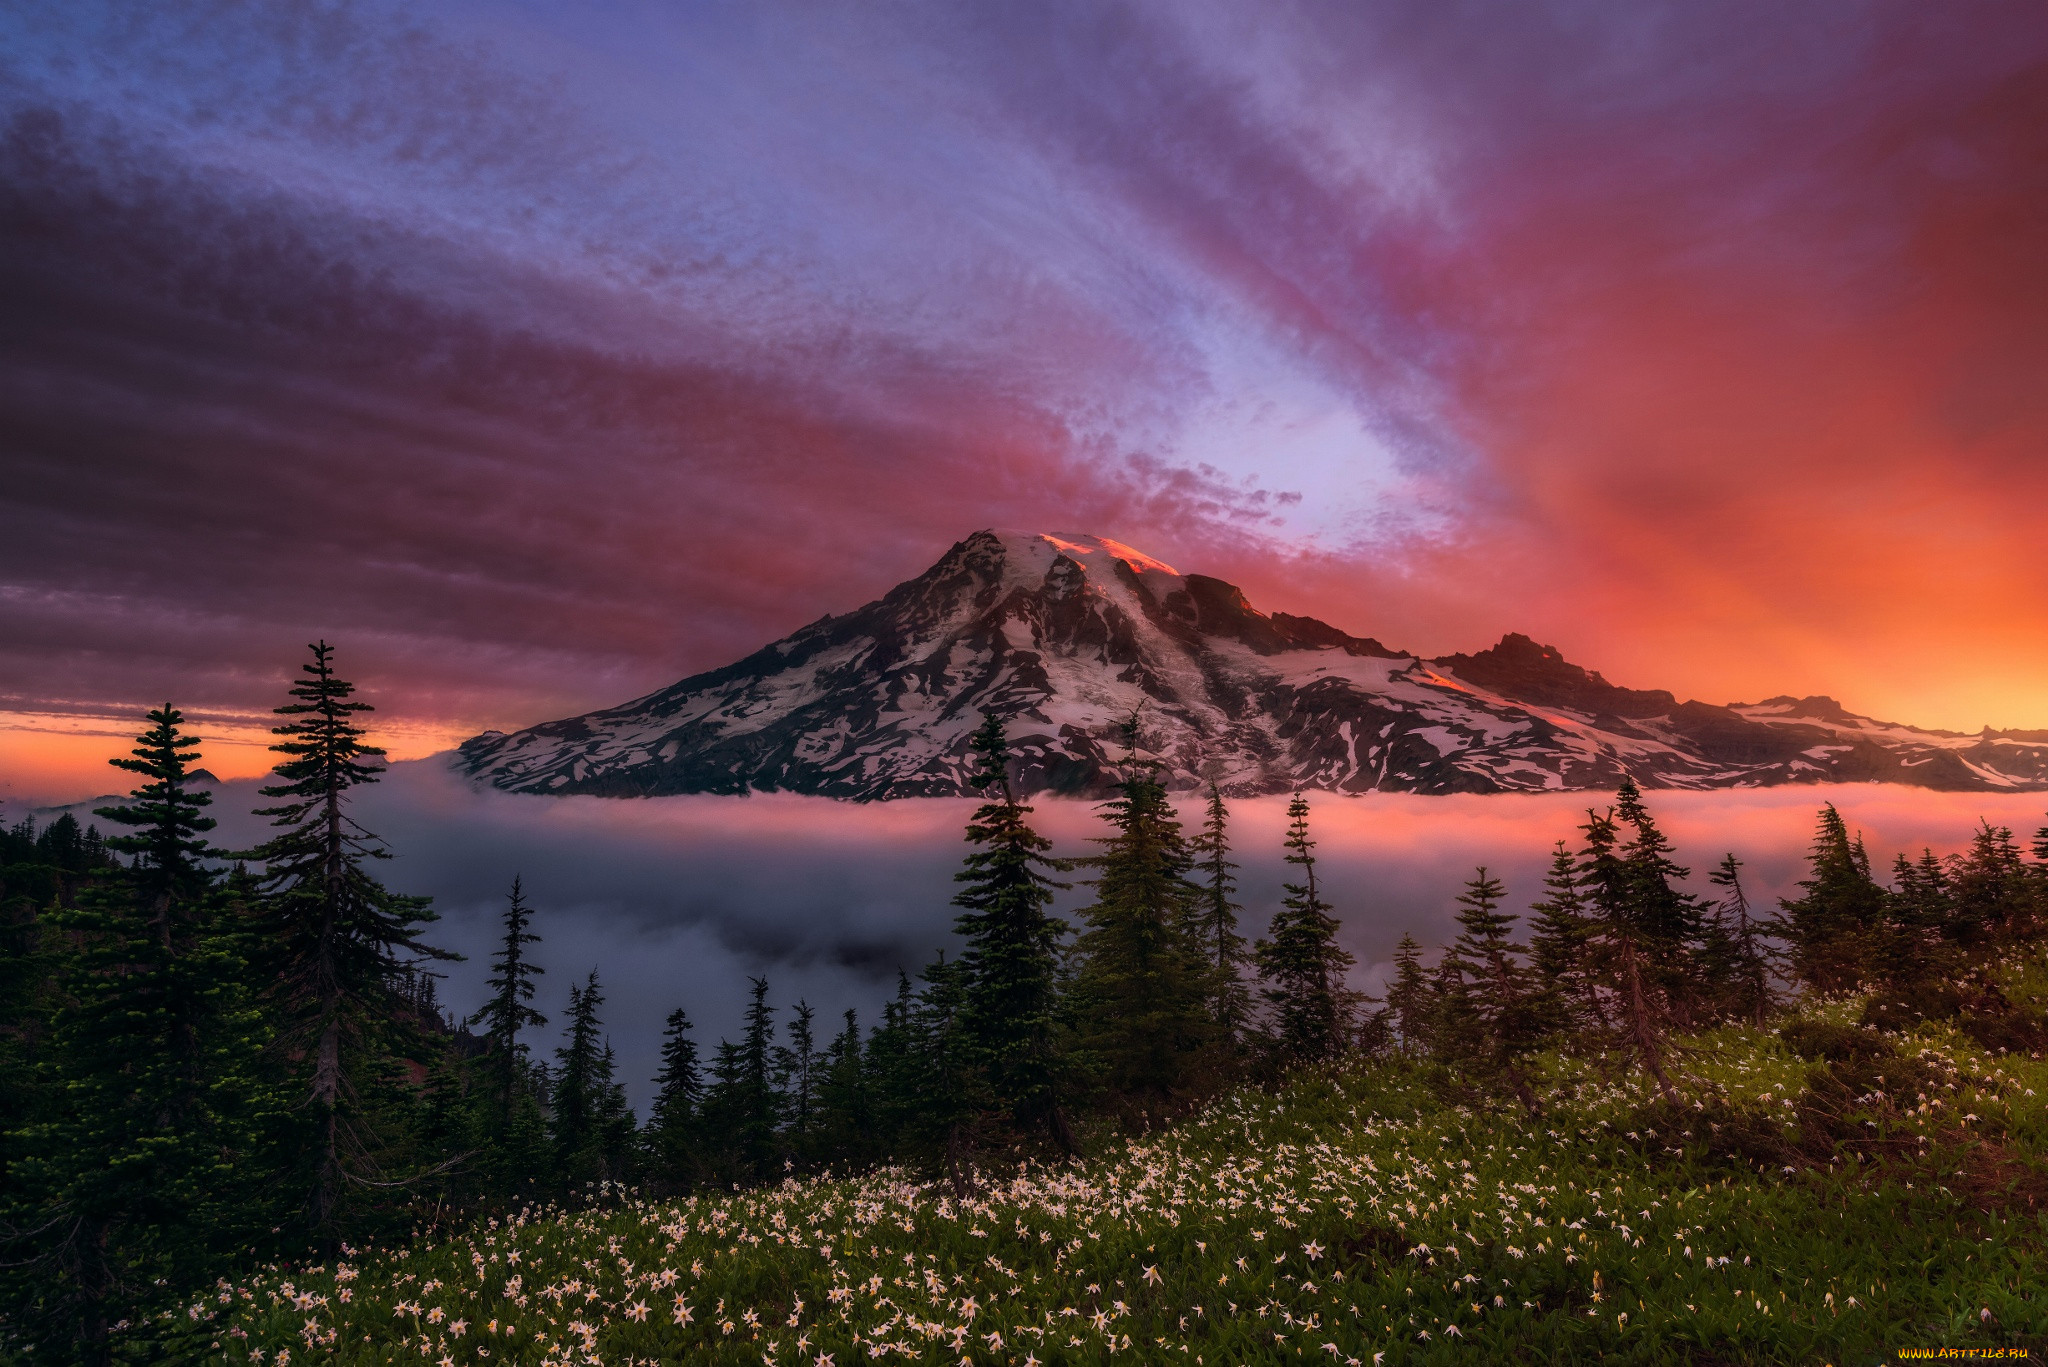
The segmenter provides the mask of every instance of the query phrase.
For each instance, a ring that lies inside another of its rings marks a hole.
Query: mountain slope
[[[1703,788],[1867,779],[1946,789],[2048,788],[2048,733],[1935,732],[1853,716],[1825,697],[1722,706],[1679,701],[1669,692],[1619,688],[1520,634],[1486,651],[1425,661],[1310,618],[1258,612],[1232,584],[1176,569],[1119,543],[1091,536],[982,531],[958,543],[932,568],[857,611],[824,618],[741,660],[612,709],[464,742],[456,760],[468,774],[510,791],[617,796],[786,790],[860,799],[963,794],[971,767],[967,738],[989,711],[1006,718],[1026,789],[1099,794],[1114,782],[1126,718],[1139,716],[1139,757],[1157,763],[1176,790],[1218,784],[1230,796],[1309,789],[1440,793],[1612,788],[1625,771],[1645,786]]]

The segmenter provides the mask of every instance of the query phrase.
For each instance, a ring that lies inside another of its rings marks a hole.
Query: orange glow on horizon
[[[64,715],[0,712],[0,802],[17,818],[16,807],[60,805],[130,790],[138,780],[133,774],[112,767],[109,761],[128,754],[141,727],[140,715]],[[237,720],[213,718],[188,722],[183,729],[203,742],[194,763],[225,782],[269,774],[278,757],[268,749],[274,740],[268,716]],[[389,731],[372,727],[370,739],[385,748],[390,761],[416,759],[448,749],[474,732],[400,722]]]

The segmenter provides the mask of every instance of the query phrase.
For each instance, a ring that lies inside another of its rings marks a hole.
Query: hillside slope
[[[488,1221],[435,1244],[248,1280],[194,1303],[188,1317],[233,1362],[486,1361],[499,1364],[647,1361],[817,1367],[865,1363],[1113,1363],[1756,1362],[1888,1362],[1900,1348],[2048,1346],[2041,1264],[2048,1065],[2021,1055],[1987,1057],[1944,1028],[1927,1026],[1863,1065],[1803,1064],[1772,1034],[1736,1030],[1689,1042],[1684,1104],[1665,1103],[1580,1061],[1552,1060],[1541,1122],[1430,1083],[1406,1064],[1304,1076],[1278,1097],[1241,1093],[1156,1137],[1123,1143],[1083,1166],[1002,1170],[964,1202],[894,1171],[846,1181],[792,1179],[770,1189]]]

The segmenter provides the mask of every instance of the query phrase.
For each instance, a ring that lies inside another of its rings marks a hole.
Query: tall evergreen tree
[[[1620,1043],[1668,1097],[1676,1094],[1664,1064],[1670,1014],[1656,955],[1667,947],[1654,930],[1655,918],[1644,915],[1643,895],[1651,872],[1623,857],[1614,808],[1604,813],[1589,810],[1577,879],[1594,932],[1589,944],[1596,973],[1613,1004],[1612,1013]]]
[[[845,1013],[843,1027],[827,1048],[819,1097],[819,1125],[822,1147],[829,1160],[856,1167],[863,1166],[874,1159],[876,1119],[870,1071],[856,1012],[850,1008]]]
[[[179,731],[183,716],[167,703],[146,715],[150,725],[128,757],[111,759],[112,766],[140,776],[146,781],[132,792],[129,804],[95,809],[95,815],[134,829],[135,834],[108,839],[106,849],[133,856],[134,890],[144,901],[146,913],[162,947],[169,952],[180,932],[189,932],[215,881],[202,862],[212,853],[202,836],[217,824],[202,812],[211,802],[211,792],[191,786],[189,775],[200,741]],[[67,813],[53,832],[67,819],[74,831],[77,823]]]
[[[721,1040],[714,1064],[713,1082],[705,1103],[705,1128],[709,1146],[715,1149],[722,1179],[739,1181],[762,1181],[775,1173],[783,1098],[775,1086],[774,1063],[775,1040],[774,1009],[767,1004],[769,985],[765,978],[752,978],[741,1038],[737,1043]]]
[[[1530,959],[1553,1015],[1561,1025],[1605,1031],[1610,1027],[1601,1000],[1590,955],[1596,928],[1586,913],[1586,902],[1580,891],[1578,862],[1562,840],[1554,848],[1551,865],[1545,877],[1545,896],[1532,904]]]
[[[581,1185],[625,1180],[633,1127],[622,1086],[617,1082],[615,1058],[609,1040],[603,1037],[600,1012],[605,999],[594,967],[581,987],[572,984],[565,1041],[557,1050],[558,1069],[554,1077],[553,1107],[556,1166],[572,1190]]]
[[[1432,985],[1429,973],[1422,963],[1422,947],[1410,933],[1404,932],[1393,958],[1394,973],[1387,987],[1385,1001],[1394,1023],[1397,1048],[1412,1057],[1430,1052],[1430,1024],[1433,1018]]]
[[[313,658],[277,713],[290,719],[272,731],[285,739],[270,748],[286,757],[274,770],[279,782],[258,791],[281,802],[256,814],[270,816],[278,833],[246,857],[264,866],[258,882],[263,895],[258,934],[273,961],[269,997],[283,1023],[285,1056],[299,1059],[314,1136],[306,1206],[310,1224],[331,1243],[347,1181],[370,1163],[372,1140],[358,1104],[367,1081],[387,1060],[404,972],[420,959],[457,959],[420,941],[421,927],[435,918],[426,898],[394,895],[369,873],[371,861],[390,857],[377,838],[346,813],[352,789],[377,780],[381,749],[367,744],[355,718],[373,708],[352,698],[354,687],[334,672],[331,648],[323,640],[309,647]]]
[[[1886,900],[1835,807],[1830,802],[1821,808],[1810,856],[1810,874],[1797,885],[1804,891],[1799,899],[1781,899],[1793,975],[1817,991],[1832,992],[1854,989],[1865,980],[1874,943],[1881,932]]]
[[[1188,879],[1194,860],[1156,771],[1131,763],[1117,796],[1101,809],[1113,832],[1098,841],[1104,851],[1086,862],[1098,873],[1091,883],[1096,899],[1078,914],[1087,928],[1076,943],[1073,1006],[1078,1042],[1110,1096],[1150,1121],[1161,1117],[1197,1089],[1212,1059],[1219,1035],[1208,1011],[1210,976],[1197,925],[1202,891]]]
[[[979,766],[972,782],[986,797],[970,819],[965,838],[974,845],[955,881],[962,885],[953,902],[961,911],[954,926],[966,943],[960,962],[964,1034],[997,1104],[1020,1126],[1043,1130],[1063,1151],[1077,1151],[1061,1105],[1061,1067],[1054,1032],[1059,944],[1068,927],[1048,910],[1059,884],[1048,875],[1064,866],[1047,855],[1052,845],[1025,820],[1032,809],[1017,798],[1009,774],[1009,752],[1001,720],[990,714],[972,740]]]
[[[1239,1039],[1250,1023],[1250,992],[1245,978],[1253,969],[1249,944],[1238,931],[1239,906],[1234,900],[1237,864],[1229,860],[1228,811],[1218,787],[1212,782],[1201,835],[1193,843],[1202,885],[1200,908],[1201,937],[1213,972],[1212,1016],[1230,1041]]]
[[[1347,1045],[1358,998],[1346,985],[1345,975],[1355,960],[1335,940],[1339,925],[1319,891],[1308,824],[1309,805],[1300,791],[1289,802],[1285,860],[1300,869],[1300,883],[1285,883],[1282,906],[1254,951],[1259,973],[1266,985],[1263,994],[1273,1010],[1275,1042],[1280,1059],[1289,1065],[1332,1058]]]
[[[1951,914],[1950,934],[1965,947],[2018,943],[2030,938],[2041,918],[2036,904],[2040,894],[2040,879],[2029,874],[2010,829],[1982,822],[1968,849],[1953,860],[1948,880]]]
[[[958,1198],[972,1190],[977,1120],[983,1101],[976,1049],[966,1029],[967,977],[960,962],[948,962],[942,952],[923,969],[910,1025],[912,1069],[921,1103],[911,1112],[912,1121],[900,1138],[913,1150],[942,1164]]]
[[[234,927],[223,925],[201,833],[214,824],[200,814],[206,796],[188,786],[195,742],[181,733],[179,713],[167,706],[152,713],[131,757],[113,763],[144,778],[130,804],[101,812],[137,833],[118,840],[133,862],[44,917],[63,947],[55,954],[60,1005],[37,1052],[38,1090],[49,1104],[29,1114],[8,1116],[8,1179],[0,1193],[0,1220],[16,1231],[3,1274],[22,1294],[10,1296],[13,1331],[38,1345],[37,1358],[111,1361],[115,1325],[126,1323],[130,1349],[154,1356],[170,1345],[147,1346],[164,1322],[144,1315],[227,1259],[264,1243],[278,1213],[269,1206],[260,1136],[276,1123],[272,1097],[253,1067],[261,1025],[243,986],[248,974]]]
[[[1771,955],[1765,940],[1771,927],[1754,916],[1740,880],[1741,863],[1731,851],[1707,877],[1723,893],[1714,908],[1714,925],[1722,962],[1714,975],[1723,981],[1727,989],[1727,1010],[1734,1018],[1760,1027],[1776,1003],[1771,983]]]
[[[1955,918],[1947,871],[1933,851],[1925,849],[1919,861],[1910,860],[1903,852],[1895,859],[1892,890],[1886,900],[1886,934],[1873,967],[1880,978],[1891,988],[1907,990],[1950,976],[1955,948],[1944,938]]]
[[[489,1052],[487,1060],[500,1122],[509,1125],[526,1076],[529,1052],[518,1036],[522,1028],[546,1026],[547,1018],[529,1003],[537,990],[533,980],[545,971],[529,959],[525,948],[541,938],[529,930],[533,910],[524,901],[522,879],[516,874],[507,899],[499,952],[492,957],[492,975],[486,980],[493,994],[469,1020],[470,1025],[483,1024]]]
[[[869,1088],[876,1154],[897,1152],[902,1140],[925,1110],[924,1083],[915,1036],[916,998],[909,975],[899,968],[897,990],[892,1000],[884,1001],[881,1021],[870,1036],[865,1050],[864,1071]]]
[[[1676,886],[1691,874],[1672,859],[1673,847],[1649,812],[1633,779],[1624,775],[1618,787],[1615,819],[1629,828],[1629,839],[1622,849],[1629,921],[1646,952],[1641,968],[1659,987],[1665,1004],[1680,1024],[1695,1024],[1711,1011],[1711,1003],[1702,995],[1706,986],[1692,961],[1703,935],[1703,914],[1698,898]]]
[[[671,1192],[688,1189],[701,1178],[696,1139],[705,1092],[692,1026],[684,1010],[677,1007],[667,1018],[661,1053],[662,1067],[656,1079],[656,1093],[650,1113],[648,1142],[654,1171],[661,1184]]]
[[[1457,917],[1462,930],[1447,956],[1458,977],[1463,1010],[1452,1028],[1465,1062],[1487,1076],[1500,1078],[1532,1117],[1541,1114],[1526,1060],[1543,1046],[1549,1032],[1549,1012],[1523,961],[1527,951],[1510,937],[1515,917],[1500,910],[1505,894],[1504,885],[1481,865],[1460,896]]]
[[[815,1037],[815,1011],[802,999],[793,1006],[787,1032],[789,1043],[774,1050],[776,1084],[784,1099],[784,1145],[800,1160],[808,1163],[816,1154],[819,1073],[821,1060]]]
[[[571,983],[564,1041],[556,1050],[557,1066],[553,1080],[552,1113],[557,1168],[571,1185],[595,1180],[601,1167],[599,1127],[603,1064],[602,1023],[599,1012],[604,1000],[594,967],[583,985]]]

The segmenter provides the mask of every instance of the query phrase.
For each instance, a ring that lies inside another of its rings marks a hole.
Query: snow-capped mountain
[[[1443,793],[1612,788],[1625,771],[1646,787],[1720,788],[1826,781],[1887,781],[1943,789],[2048,789],[2048,732],[1936,732],[1854,716],[1825,696],[1717,706],[1612,685],[1520,634],[1476,654],[1424,660],[1310,618],[1258,612],[1232,584],[1176,569],[1117,542],[1092,536],[981,531],[958,543],[932,568],[854,613],[826,617],[744,659],[615,708],[464,742],[457,761],[468,773],[501,788],[535,793],[621,796],[784,790],[859,799],[965,794],[970,735],[990,711],[1005,718],[1027,790],[1098,794],[1117,781],[1126,719],[1139,716],[1138,754],[1182,791],[1217,783],[1228,796],[1316,790]]]

